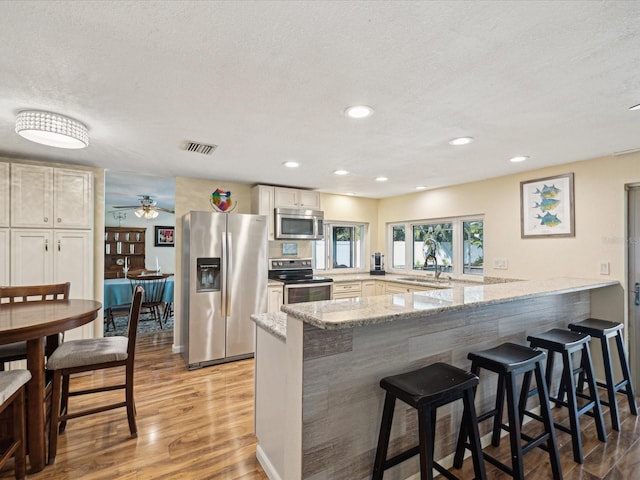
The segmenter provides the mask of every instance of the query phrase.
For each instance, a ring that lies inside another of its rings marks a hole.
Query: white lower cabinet
[[[333,299],[353,298],[362,296],[362,290],[360,281],[351,281],[349,282],[339,282],[334,284],[333,291]]]
[[[283,286],[279,285],[273,286],[268,286],[268,313],[275,313],[280,311],[280,308],[283,304]]]
[[[370,296],[375,296],[376,294],[376,283],[378,283],[374,280],[368,280],[366,281],[362,281],[361,288],[361,295],[365,297]]]
[[[11,250],[10,285],[32,285],[71,282],[70,294],[70,298],[93,298],[93,251],[92,232],[79,230],[18,229],[11,229]],[[93,338],[93,323],[86,325],[65,333],[65,339]]]

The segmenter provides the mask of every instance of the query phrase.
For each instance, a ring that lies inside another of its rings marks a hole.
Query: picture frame
[[[155,226],[154,246],[159,247],[174,247],[175,237],[175,227],[171,226]]]
[[[521,238],[554,237],[575,237],[574,200],[574,173],[565,174],[520,182],[521,208]]]
[[[286,242],[282,244],[282,252],[283,256],[297,256],[298,254],[298,247],[297,243],[288,243]]]

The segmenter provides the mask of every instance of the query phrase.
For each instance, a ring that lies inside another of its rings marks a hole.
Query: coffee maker
[[[384,255],[379,252],[377,252],[371,255],[370,275],[385,275],[384,264]]]

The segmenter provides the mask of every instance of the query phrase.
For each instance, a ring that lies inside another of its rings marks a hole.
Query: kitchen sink
[[[399,277],[398,280],[403,281],[426,285],[438,288],[448,287],[450,283],[449,280],[440,280],[428,278],[412,277]]]

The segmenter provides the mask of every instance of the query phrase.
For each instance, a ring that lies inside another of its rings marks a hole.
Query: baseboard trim
[[[262,467],[269,480],[282,480],[282,479],[277,472],[260,446],[261,445],[257,445],[256,450],[256,457],[258,461]]]

